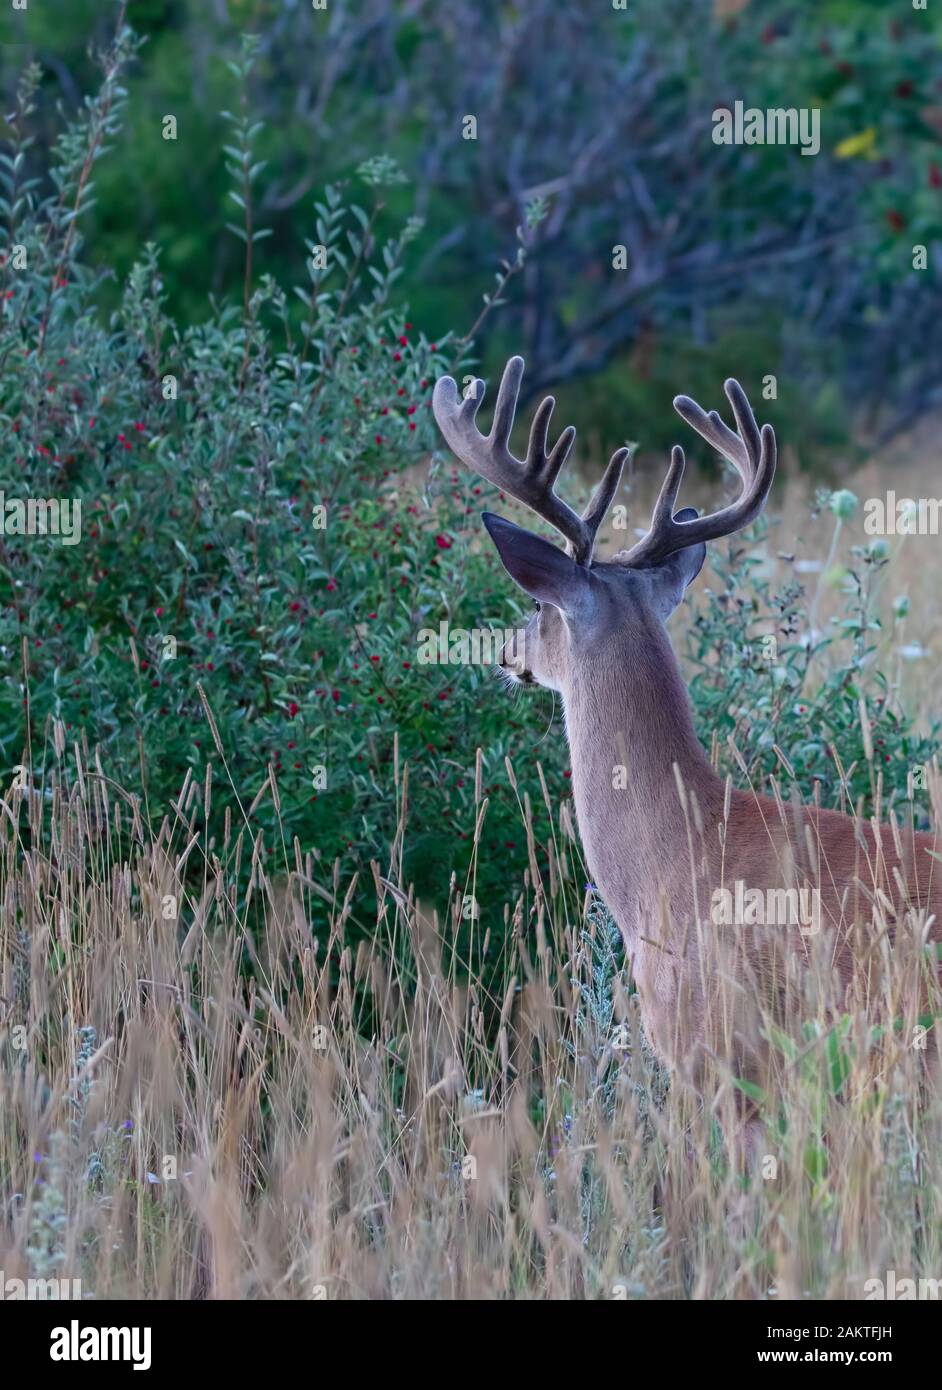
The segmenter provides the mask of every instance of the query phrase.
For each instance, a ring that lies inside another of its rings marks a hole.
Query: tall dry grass
[[[918,922],[872,951],[866,993],[836,1022],[825,940],[793,989],[794,1029],[767,1052],[761,1167],[746,1175],[727,1156],[738,1085],[729,1058],[717,1053],[704,1078],[702,1099],[660,1069],[647,1047],[622,974],[618,933],[590,892],[566,805],[557,808],[542,875],[525,805],[530,869],[524,894],[508,907],[506,942],[472,938],[470,974],[450,948],[470,884],[452,883],[443,921],[421,910],[401,876],[401,849],[408,832],[408,770],[395,770],[400,832],[369,884],[346,881],[292,844],[266,855],[236,801],[221,843],[206,839],[211,799],[225,794],[224,760],[184,786],[165,816],[110,783],[86,748],[66,745],[61,726],[51,730],[49,793],[10,789],[0,807],[0,1259],[6,1277],[78,1277],[91,1298],[665,1298],[863,1297],[867,1278],[942,1276],[942,1097],[911,1029],[913,971],[926,975]]]

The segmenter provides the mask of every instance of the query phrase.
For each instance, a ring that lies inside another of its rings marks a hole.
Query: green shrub
[[[54,754],[45,736],[49,719],[61,721],[67,745],[85,730],[109,777],[165,808],[190,768],[200,781],[208,758],[219,763],[198,690],[205,690],[233,788],[247,809],[272,767],[279,796],[265,795],[250,819],[268,854],[279,855],[295,835],[325,858],[363,866],[393,841],[398,815],[392,760],[412,766],[407,868],[425,890],[447,891],[443,865],[465,866],[475,821],[475,748],[482,744],[484,795],[520,729],[540,726],[542,714],[521,705],[509,718],[488,669],[418,665],[419,632],[444,620],[464,628],[510,622],[505,594],[491,589],[496,563],[466,519],[482,490],[450,462],[422,475],[436,436],[429,408],[431,385],[459,349],[429,342],[393,297],[401,254],[415,227],[380,241],[384,189],[400,176],[390,161],[370,160],[360,171],[371,206],[330,187],[316,203],[306,283],[287,291],[264,275],[242,306],[210,304],[205,322],[182,329],[163,310],[158,248],[149,245],[124,286],[120,307],[106,326],[94,307],[96,282],[81,265],[75,220],[60,213],[90,196],[76,131],[61,143],[70,155],[53,174],[61,192],[45,199],[20,181],[33,74],[23,85],[16,146],[0,159],[0,180],[12,241],[26,248],[27,268],[1,270],[7,309],[0,328],[4,490],[12,496],[81,498],[82,544],[8,538],[3,553],[4,604],[0,618],[2,744],[7,770],[31,760],[39,781]],[[488,816],[485,844],[497,861],[520,840],[516,806],[507,801]],[[82,127],[88,146],[117,110],[112,76]],[[251,158],[249,128],[239,121],[229,159],[235,174]],[[20,642],[29,671],[31,755],[25,752]],[[316,247],[328,247],[327,268],[316,266]]]
[[[939,751],[939,723],[920,735],[875,661],[881,624],[876,614],[875,580],[889,560],[884,540],[853,546],[841,583],[843,609],[826,632],[815,626],[815,608],[797,574],[781,589],[774,592],[748,536],[734,538],[725,549],[714,548],[709,585],[688,634],[688,653],[695,670],[690,687],[699,726],[713,733],[722,766],[741,779],[744,772],[760,787],[771,774],[807,798],[818,794],[823,805],[872,813],[878,791],[883,812],[912,797],[917,818],[927,827],[929,803],[925,776],[913,775]],[[833,560],[841,524],[856,504],[852,493],[820,493],[818,501],[836,514],[834,543],[823,567],[826,576]],[[906,614],[897,604],[893,621]]]

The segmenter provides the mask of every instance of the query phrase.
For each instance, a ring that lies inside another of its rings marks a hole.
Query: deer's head
[[[574,663],[602,655],[619,635],[649,632],[652,624],[663,624],[703,565],[706,542],[733,533],[749,525],[762,510],[773,481],[776,459],[775,433],[767,423],[760,430],[742,388],[732,378],[724,385],[738,428],[730,430],[715,411],[708,414],[685,395],[673,400],[679,415],[736,467],[744,483],[740,496],[728,506],[701,518],[693,507],[674,510],[685,466],[683,449],[676,445],[646,536],[608,561],[593,562],[594,540],[618,489],[628,449],[614,453],[599,485],[581,517],[555,493],[553,484],[571,452],[576,430],[568,426],[548,452],[548,431],[555,400],[547,396],[535,412],[525,460],[517,460],[508,448],[525,363],[514,356],[504,369],[490,433],[484,437],[474,423],[484,395],[484,382],[475,380],[462,400],[454,380],[446,375],[435,384],[432,409],[447,443],[462,462],[550,522],[567,542],[566,551],[505,519],[487,512],[482,517],[507,572],[536,603],[536,610],[522,633],[504,648],[499,665],[517,680],[563,691]]]

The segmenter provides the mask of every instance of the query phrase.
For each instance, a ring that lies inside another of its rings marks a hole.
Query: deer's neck
[[[687,690],[665,628],[653,617],[605,646],[604,654],[579,663],[564,693],[567,734],[571,753],[574,793],[580,833],[592,877],[625,931],[631,931],[640,911],[649,910],[663,887],[690,881],[690,859],[687,824],[678,790],[676,768],[687,792],[696,796],[706,824],[722,806],[723,782],[714,772],[695,734]]]

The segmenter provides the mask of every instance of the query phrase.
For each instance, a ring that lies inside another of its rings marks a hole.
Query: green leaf
[[[760,1106],[765,1106],[768,1101],[767,1095],[757,1084],[745,1079],[733,1077],[733,1084],[743,1093]]]

